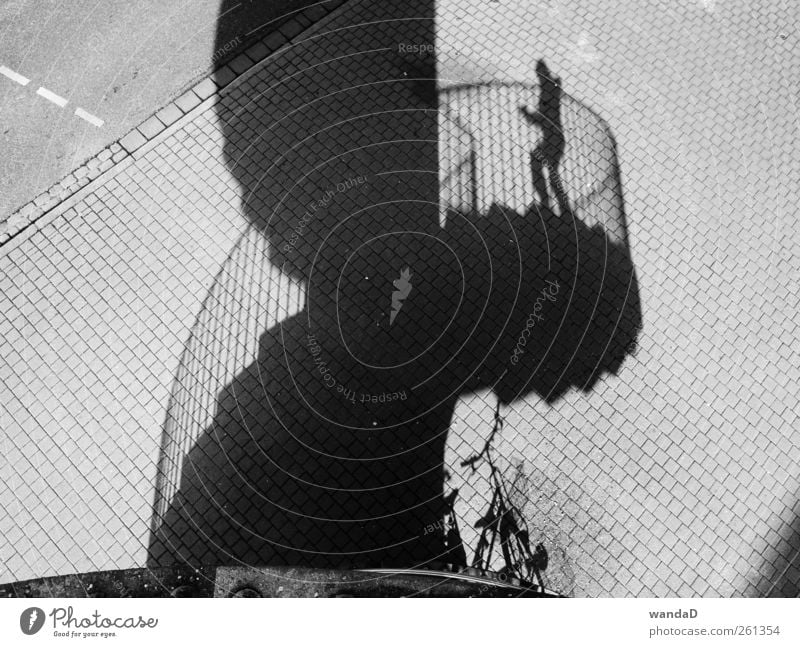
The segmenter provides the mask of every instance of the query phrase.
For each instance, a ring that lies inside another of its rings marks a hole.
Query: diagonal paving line
[[[41,85],[36,92],[36,94],[62,108],[68,104],[69,100],[64,98]],[[23,86],[30,84],[30,79],[5,66],[0,66],[0,73],[10,79]],[[104,126],[104,121],[81,108],[77,108],[73,114],[98,128]]]
[[[67,105],[68,100],[41,86],[37,91],[36,94],[46,99],[59,106],[59,107],[63,107]]]
[[[97,127],[103,127],[104,121],[80,108],[77,108],[74,114],[84,120],[93,125]]]
[[[24,86],[25,86],[31,81],[28,78],[11,70],[5,66],[0,66],[0,73],[12,80]]]

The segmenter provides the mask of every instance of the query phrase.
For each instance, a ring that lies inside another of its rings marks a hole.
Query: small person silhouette
[[[561,79],[552,74],[544,61],[537,62],[536,71],[540,81],[539,105],[537,111],[530,111],[527,106],[520,106],[520,111],[528,123],[541,129],[542,135],[540,142],[530,154],[530,160],[534,189],[540,205],[545,208],[550,208],[549,192],[547,186],[548,182],[557,200],[562,213],[568,211],[569,207],[566,196],[558,176],[558,170],[564,153],[565,141],[561,120],[561,100],[562,94]],[[547,180],[545,180],[545,168],[547,172]]]
[[[391,326],[401,308],[403,303],[410,293],[412,286],[410,279],[412,275],[410,269],[407,267],[401,271],[400,277],[392,282],[396,290],[392,292],[392,305],[390,315],[390,324]]]

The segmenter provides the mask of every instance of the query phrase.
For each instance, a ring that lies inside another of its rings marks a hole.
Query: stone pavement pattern
[[[506,425],[498,448],[527,504],[523,510],[536,538],[545,539],[566,592],[578,595],[735,595],[796,594],[800,583],[798,477],[798,229],[792,224],[797,197],[796,92],[787,82],[799,71],[789,5],[754,12],[742,3],[684,2],[660,13],[638,2],[600,8],[593,3],[500,3],[444,1],[436,4],[436,58],[442,86],[481,81],[532,81],[540,57],[564,80],[565,90],[603,116],[616,138],[631,250],[638,275],[644,323],[636,352],[615,375],[603,378],[590,393],[570,392],[550,406],[531,396],[505,407]],[[164,422],[183,351],[221,268],[235,275],[237,260],[265,254],[262,239],[255,236],[226,156],[231,124],[211,106],[142,154],[48,224],[0,248],[3,406],[2,523],[3,580],[145,564]],[[300,310],[302,287],[286,278],[279,303],[245,322],[230,312],[228,324],[251,329],[231,351],[217,338],[222,360],[209,368],[208,400],[195,406],[193,425],[202,430],[213,416],[217,391],[254,358],[263,326]],[[455,482],[468,479],[457,465],[480,445],[494,397],[484,393],[459,401],[446,452]],[[246,107],[249,93],[300,64],[284,54],[225,95]],[[368,13],[362,3],[350,2],[317,29],[357,24]],[[242,303],[263,303],[262,288],[233,296]],[[235,281],[244,291],[249,285],[250,264]],[[467,527],[480,505],[460,509]],[[473,497],[485,496],[485,484],[476,484]]]

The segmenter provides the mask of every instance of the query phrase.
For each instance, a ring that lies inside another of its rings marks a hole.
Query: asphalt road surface
[[[219,43],[229,44],[231,50],[248,40],[248,34],[302,7],[315,4],[315,0],[243,1],[219,17],[220,0],[136,0],[0,0],[0,72],[0,128],[0,221],[136,125],[211,70],[218,59],[217,22],[221,20]]]

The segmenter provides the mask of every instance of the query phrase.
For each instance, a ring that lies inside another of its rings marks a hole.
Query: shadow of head
[[[216,108],[224,137],[224,156],[229,170],[240,186],[243,215],[269,240],[270,262],[298,280],[307,280],[310,274],[334,273],[357,243],[392,229],[427,229],[435,225],[436,183],[437,154],[433,6],[429,0],[369,7],[358,19],[304,34],[298,42],[285,44],[249,82],[222,97]],[[217,40],[219,45],[229,37],[220,22]],[[237,2],[225,0],[220,15]],[[246,7],[235,11],[257,11]]]

